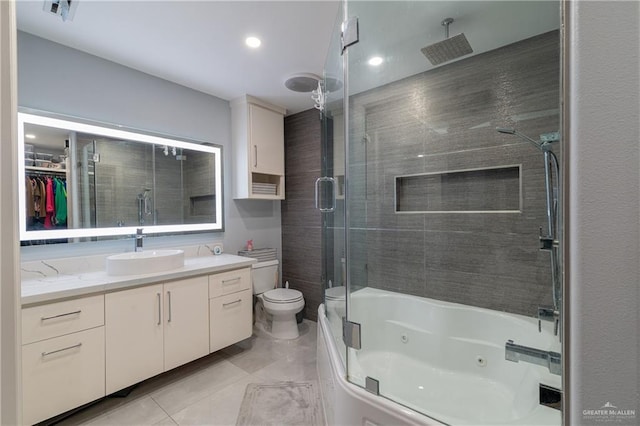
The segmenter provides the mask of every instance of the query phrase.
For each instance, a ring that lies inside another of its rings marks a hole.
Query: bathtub
[[[561,411],[539,404],[539,384],[561,389],[561,377],[550,373],[547,368],[523,362],[516,363],[505,360],[505,342],[511,338],[516,344],[560,352],[560,344],[552,332],[550,323],[543,323],[543,330],[539,333],[537,319],[369,288],[364,288],[351,294],[350,320],[361,324],[362,350],[346,349],[341,340],[339,319],[344,313],[344,303],[334,298],[319,307],[318,348],[317,365],[325,414],[328,425],[481,425],[561,425]],[[380,397],[364,390],[365,375],[379,381]],[[348,381],[344,358],[349,360]]]

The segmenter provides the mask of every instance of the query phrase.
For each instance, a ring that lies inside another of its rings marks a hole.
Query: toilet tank
[[[272,289],[275,288],[278,282],[278,260],[271,260],[273,261],[258,262],[252,265],[253,294],[260,294]]]

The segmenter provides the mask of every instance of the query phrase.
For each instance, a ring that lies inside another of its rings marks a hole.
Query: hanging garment
[[[67,220],[67,194],[64,182],[60,178],[55,178],[54,183],[55,181],[55,224],[60,225],[65,224]]]
[[[38,218],[39,217],[41,216],[40,211],[41,213],[41,195],[39,182],[35,179],[31,179],[30,178],[33,189],[34,211],[34,217]]]
[[[34,184],[32,180],[28,177],[26,177],[25,182],[25,186],[26,192],[25,196],[26,204],[26,214],[27,218],[35,217],[35,207],[34,188]]]
[[[45,201],[45,206],[46,212],[44,226],[47,229],[53,229],[53,224],[52,219],[54,215],[55,209],[54,204],[53,187],[53,183],[51,178],[46,178]]]

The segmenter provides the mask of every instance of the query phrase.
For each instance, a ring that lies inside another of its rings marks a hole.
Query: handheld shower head
[[[516,133],[515,129],[511,128],[505,128],[497,127],[496,130],[497,131],[500,133],[507,134],[514,134]]]

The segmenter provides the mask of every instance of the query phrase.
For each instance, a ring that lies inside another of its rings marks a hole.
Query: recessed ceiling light
[[[375,57],[371,57],[368,61],[368,64],[372,66],[378,66],[382,64],[383,62],[383,58],[379,56],[373,56]]]
[[[28,139],[34,139],[37,137],[33,134],[25,134],[25,137]]]
[[[245,41],[246,45],[252,48],[256,48],[260,46],[261,45],[261,41],[259,38],[251,36],[252,37],[247,37]]]

